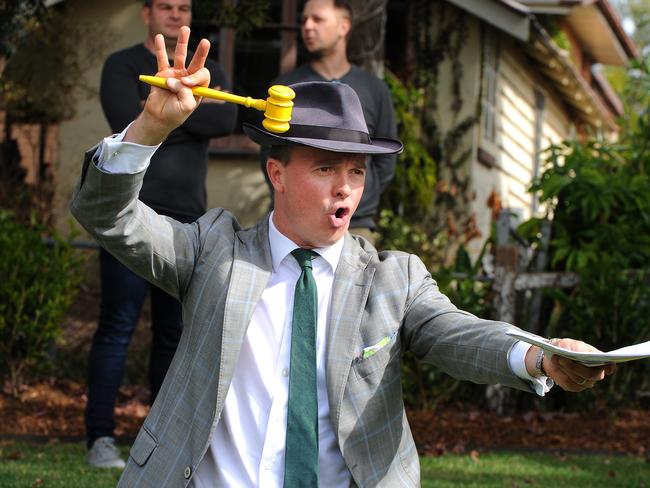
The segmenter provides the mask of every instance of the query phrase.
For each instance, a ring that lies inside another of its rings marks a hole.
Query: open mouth
[[[330,214],[330,219],[334,227],[341,227],[347,224],[349,220],[350,213],[350,209],[346,207],[338,207],[333,214]]]

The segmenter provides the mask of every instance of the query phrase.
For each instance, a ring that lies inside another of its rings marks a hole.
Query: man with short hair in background
[[[397,134],[396,124],[391,94],[386,84],[379,78],[350,63],[347,56],[347,44],[353,24],[353,11],[349,0],[307,0],[304,5],[301,23],[301,35],[303,43],[310,56],[310,61],[297,68],[276,78],[272,84],[288,85],[300,82],[313,81],[327,81],[344,83],[352,87],[359,97],[370,136],[375,137],[395,138]],[[388,186],[394,177],[396,160],[396,154],[371,155],[366,168],[365,187],[359,207],[352,218],[350,232],[362,236],[374,245],[377,237],[375,220],[379,207],[381,194]],[[262,170],[266,176],[266,163],[267,149],[262,149],[261,154]]]
[[[85,417],[89,464],[96,467],[125,467],[114,444],[114,410],[117,393],[123,377],[128,345],[138,322],[143,304],[149,292],[151,299],[152,338],[149,371],[152,404],[160,388],[177,346],[182,330],[181,305],[175,298],[136,275],[105,250],[100,249],[101,305],[98,327],[94,335],[88,363],[88,400]],[[205,212],[207,205],[206,181],[208,156],[207,151],[210,138],[227,135],[232,131],[236,118],[236,109],[233,105],[215,102],[202,104],[185,123],[172,132],[153,157],[139,197],[161,214],[182,222],[192,222]],[[168,57],[172,59],[180,28],[192,24],[192,0],[146,0],[141,11],[143,21],[147,28],[147,36],[144,42],[111,54],[105,62],[102,73],[100,94],[102,107],[113,132],[119,133],[140,113],[150,92],[150,86],[139,81],[138,75],[157,73],[157,61],[154,52],[154,38],[158,33],[164,35]],[[211,74],[213,88],[229,88],[223,69],[215,61],[207,60],[206,65]]]

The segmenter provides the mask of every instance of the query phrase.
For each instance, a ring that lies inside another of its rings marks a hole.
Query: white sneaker
[[[99,468],[117,468],[124,469],[125,465],[124,461],[120,456],[113,437],[100,437],[94,441],[87,453],[87,462],[92,466]]]

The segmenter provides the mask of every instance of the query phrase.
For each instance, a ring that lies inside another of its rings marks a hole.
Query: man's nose
[[[349,178],[346,174],[342,174],[336,179],[335,188],[334,186],[335,192],[334,190],[335,195],[343,198],[347,198],[351,193],[351,188]]]

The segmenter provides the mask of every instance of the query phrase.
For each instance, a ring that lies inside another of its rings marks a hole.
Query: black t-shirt
[[[205,103],[205,99],[186,122],[172,132],[153,156],[140,192],[140,199],[158,212],[186,222],[194,220],[205,212],[207,204],[205,181],[207,173],[207,147],[210,138],[227,135],[232,132],[236,119],[236,107],[232,104]],[[157,71],[157,62],[155,56],[147,50],[144,44],[139,44],[110,55],[105,62],[102,73],[100,93],[102,108],[112,130],[119,133],[140,114],[151,87],[137,79],[140,74],[154,75]],[[206,65],[211,74],[210,87],[230,88],[223,69],[212,60],[207,60]],[[187,58],[191,59],[193,53],[189,52]]]

